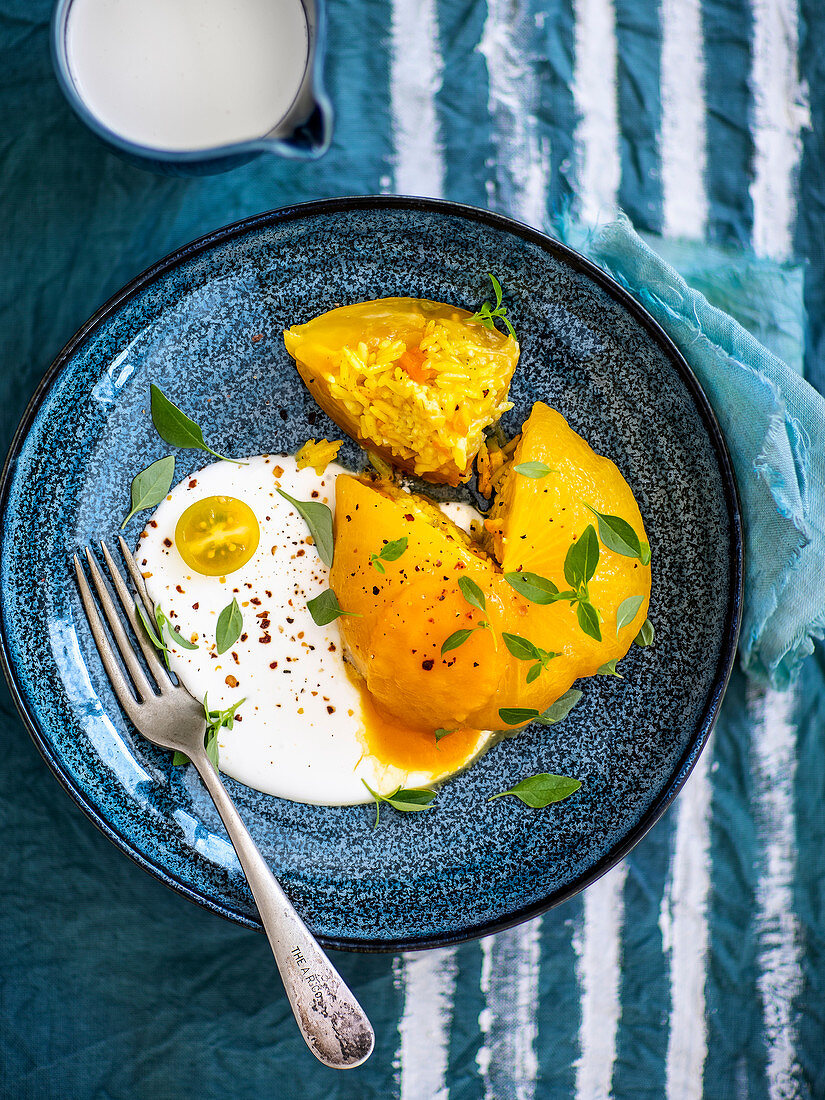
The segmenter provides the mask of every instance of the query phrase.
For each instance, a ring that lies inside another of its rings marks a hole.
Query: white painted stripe
[[[576,1100],[603,1100],[610,1095],[617,1049],[617,1035],[621,1012],[620,989],[622,932],[624,923],[624,888],[628,865],[623,861],[584,892],[583,928],[573,941],[578,958],[577,972],[581,994],[581,1018],[579,1034],[580,1055],[576,1063]]]
[[[539,137],[537,118],[539,86],[535,70],[523,46],[535,22],[526,0],[488,0],[488,12],[479,49],[486,61],[489,87],[488,100],[496,149],[496,180],[488,186],[492,201],[511,215],[536,228],[544,228],[547,218],[547,194],[549,179],[549,142]]]
[[[663,234],[674,237],[703,239],[707,228],[708,206],[705,180],[706,158],[706,114],[704,81],[705,71],[700,0],[662,0],[660,12],[662,41],[660,74],[661,116],[660,152],[663,199]]]
[[[399,1048],[397,1058],[399,1093],[401,1100],[447,1100],[449,1092],[447,1081],[450,1029],[452,1021],[457,968],[456,949],[452,947],[424,952],[406,953],[396,963],[396,981],[403,989],[404,1005],[399,1024]]]
[[[749,709],[754,719],[753,742],[753,759],[759,794],[757,816],[763,853],[762,867],[756,888],[759,989],[762,1005],[767,1056],[766,1075],[770,1100],[789,1100],[800,1095],[800,1068],[796,1060],[797,1032],[794,1004],[803,987],[799,922],[794,910],[793,887],[796,865],[794,791],[796,771],[796,732],[793,722],[794,692],[762,691],[753,688],[748,695]]]
[[[539,989],[541,917],[482,940],[481,991],[485,998],[485,1006],[479,1016],[482,1044],[476,1056],[486,1100],[534,1100],[538,1068],[536,1050],[538,997]]]
[[[445,170],[436,107],[436,96],[441,86],[443,64],[440,50],[435,0],[393,0],[391,28],[390,105],[393,133],[394,159],[394,184],[396,193],[443,197]]]
[[[705,986],[709,932],[707,906],[710,884],[710,833],[711,789],[709,766],[713,739],[700,756],[678,800],[675,845],[661,906],[659,923],[665,952],[670,956],[670,1005],[666,1076],[666,1095],[669,1100],[699,1100],[703,1094],[703,1076],[707,1050]]]
[[[753,206],[753,243],[757,254],[782,259],[791,255],[796,206],[795,197],[796,174],[802,150],[801,129],[810,126],[810,113],[807,101],[807,90],[800,81],[797,60],[798,38],[798,13],[796,0],[751,0],[753,24],[751,87],[753,102],[753,136],[755,147],[753,178],[750,189]]]
[[[585,224],[591,225],[612,214],[617,201],[621,170],[619,146],[617,79],[617,49],[613,0],[575,0],[575,61],[573,85],[573,96],[579,120],[574,134],[578,169],[578,186],[579,216]]]

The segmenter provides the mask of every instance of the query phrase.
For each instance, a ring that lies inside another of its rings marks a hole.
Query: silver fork
[[[206,723],[202,704],[171,679],[162,660],[147,638],[135,612],[135,599],[105,543],[100,544],[123,615],[132,629],[152,678],[146,675],[95,556],[86,548],[85,554],[96,600],[77,554],[73,558],[81,600],[103,664],[121,706],[138,731],[157,747],[185,753],[195,766],[217,808],[247,878],[299,1028],[310,1050],[323,1064],[336,1069],[356,1068],[368,1058],[374,1047],[374,1032],[363,1010],[295,910],[254,843],[203,746]],[[143,578],[122,536],[119,542],[125,565],[150,621],[154,620]],[[106,619],[114,646],[104,626],[99,611]]]

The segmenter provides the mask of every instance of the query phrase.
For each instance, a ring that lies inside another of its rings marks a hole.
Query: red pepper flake
[[[171,547],[173,545],[171,540],[168,537],[163,539],[163,545],[167,547]]]
[[[194,478],[190,480],[188,484],[188,488],[191,489],[195,488],[198,484],[197,479]]]
[[[264,333],[257,333],[251,337],[251,343],[257,343],[264,339]]]
[[[335,707],[331,705],[328,705],[326,709],[327,709],[327,713],[331,715],[335,712]]]
[[[422,668],[427,671],[431,671],[434,666],[434,659],[427,659],[422,662]]]
[[[225,681],[226,685],[232,688],[236,688],[239,682],[235,676],[230,674],[226,676]]]
[[[258,639],[261,644],[268,644],[271,640],[271,636],[269,633],[265,633]]]

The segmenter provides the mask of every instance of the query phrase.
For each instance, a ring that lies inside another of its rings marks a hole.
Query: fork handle
[[[217,808],[247,879],[299,1028],[312,1053],[325,1065],[338,1069],[355,1068],[368,1058],[374,1046],[374,1032],[366,1015],[358,1002],[299,916],[252,839],[219,776],[204,753],[191,757]]]

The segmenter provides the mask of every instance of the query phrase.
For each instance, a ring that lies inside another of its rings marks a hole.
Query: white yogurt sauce
[[[224,709],[243,699],[234,728],[221,730],[218,739],[221,771],[259,790],[301,802],[332,805],[354,804],[372,800],[361,780],[384,792],[400,786],[422,786],[432,781],[431,773],[405,771],[366,754],[360,694],[345,670],[340,635],[335,622],[319,627],[313,621],[306,602],[327,589],[329,573],[309,539],[305,522],[277,491],[278,485],[297,500],[315,500],[334,509],[335,479],[344,469],[333,462],[321,477],[310,468],[299,470],[292,456],[257,456],[240,465],[229,461],[218,461],[179,482],[148,520],[136,552],[150,598],[198,648],[190,651],[170,644],[171,667],[196,699],[208,698],[209,709]],[[233,496],[248,503],[260,525],[260,544],[248,563],[226,577],[200,575],[184,562],[174,542],[178,517],[196,500],[215,495]],[[236,597],[244,619],[241,638],[220,656],[215,647],[217,616]],[[480,733],[475,752],[488,742],[488,735]]]
[[[302,81],[308,58],[308,30],[301,0],[74,0],[66,24],[68,62],[77,90],[93,114],[109,129],[131,142],[162,150],[197,150],[264,136],[281,120],[291,107]]]

